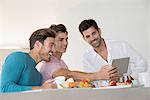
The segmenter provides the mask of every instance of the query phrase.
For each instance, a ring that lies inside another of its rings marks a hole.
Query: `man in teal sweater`
[[[2,71],[1,82],[1,91],[4,92],[16,92],[30,90],[41,89],[56,88],[56,84],[55,84],[51,81],[47,81],[43,83],[42,84],[43,80],[41,74],[39,73],[35,67],[36,67],[36,64],[43,60],[46,61],[50,61],[51,55],[53,53],[54,49],[54,41],[55,35],[54,31],[53,31],[49,29],[39,29],[32,34],[29,40],[30,42],[30,51],[29,53],[19,52],[15,52],[7,56],[3,65]]]

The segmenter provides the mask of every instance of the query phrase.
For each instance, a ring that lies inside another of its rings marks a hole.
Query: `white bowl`
[[[65,81],[67,82],[74,82],[73,78],[70,78]]]
[[[64,80],[66,79],[65,76],[59,76],[54,78],[54,82],[57,84],[61,84],[66,81]]]

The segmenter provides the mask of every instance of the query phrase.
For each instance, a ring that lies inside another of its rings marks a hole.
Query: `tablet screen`
[[[123,75],[123,73],[127,73],[128,69],[129,61],[129,57],[124,57],[126,58],[113,59],[112,64],[112,66],[116,66],[118,69],[120,75]]]

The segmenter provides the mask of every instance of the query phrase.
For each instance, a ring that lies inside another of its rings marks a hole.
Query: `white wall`
[[[150,0],[148,0],[148,30],[149,40],[148,38],[149,42],[149,63],[150,61]]]
[[[142,56],[148,60],[148,55],[150,59],[150,54],[148,51],[148,45],[150,48],[150,44],[148,44],[149,38],[150,40],[150,35],[148,35],[148,31],[150,34],[150,24],[148,27],[148,8],[150,5],[148,5],[149,0],[0,0],[0,46],[15,46],[28,47],[28,39],[31,33],[38,28],[47,27],[54,23],[62,23],[66,25],[68,29],[69,35],[69,44],[67,52],[63,57],[69,66],[80,66],[80,56],[85,49],[86,49],[87,45],[83,40],[78,30],[78,26],[81,21],[85,18],[92,18],[96,20],[101,28],[102,28],[103,36],[108,39],[125,40],[131,44]]]
[[[150,74],[150,0],[146,0],[148,1],[147,6],[148,4],[147,8],[148,6],[148,44],[149,50],[148,48],[148,53],[149,57],[148,55],[149,60],[148,58],[149,64],[149,70],[148,70]]]

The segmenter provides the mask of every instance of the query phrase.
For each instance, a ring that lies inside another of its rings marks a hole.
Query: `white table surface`
[[[20,93],[0,93],[0,100],[150,100],[150,88],[123,88],[121,89],[60,89],[46,90],[30,92]]]

